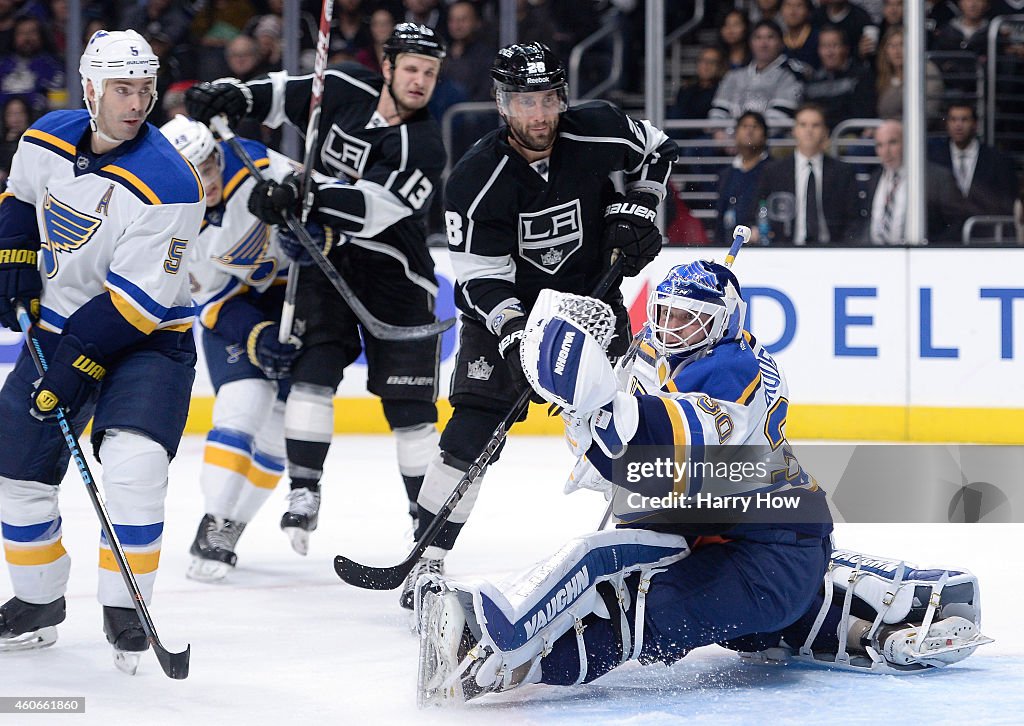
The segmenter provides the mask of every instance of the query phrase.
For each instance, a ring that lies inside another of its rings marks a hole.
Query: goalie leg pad
[[[630,625],[642,631],[642,610],[636,623],[625,621],[631,603],[624,579],[636,572],[649,581],[653,574],[690,554],[684,537],[641,530],[624,529],[594,533],[569,541],[559,552],[501,588],[487,582],[448,583],[472,609],[472,620],[479,625],[478,648],[491,654],[475,674],[478,686],[493,687],[495,678],[503,678],[505,687],[539,679],[541,671],[547,674],[547,662],[541,660],[551,654],[556,641],[572,652],[573,667],[565,680],[569,683],[589,682],[639,651],[630,632]],[[562,682],[544,677],[544,682]],[[557,663],[554,670],[564,670]]]
[[[967,657],[979,646],[993,641],[980,633],[980,593],[976,576],[965,570],[921,569],[900,560],[866,555],[848,550],[835,550],[824,579],[824,595],[816,612],[810,612],[782,633],[783,643],[796,659],[830,667],[894,674],[905,674],[944,666]]]

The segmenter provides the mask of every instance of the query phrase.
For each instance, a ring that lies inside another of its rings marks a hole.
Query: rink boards
[[[1024,443],[1024,249],[834,249],[826,250],[749,248],[743,251],[734,265],[749,306],[749,324],[754,334],[781,362],[789,381],[791,406],[788,433],[793,438],[1002,443]],[[361,361],[349,369],[337,394],[336,421],[338,431],[370,433],[387,430],[378,401],[365,392],[365,368]],[[636,327],[643,319],[647,293],[672,265],[709,257],[722,260],[724,249],[677,248],[666,250],[640,277],[626,280],[622,289]],[[201,362],[195,384],[189,430],[200,434],[209,427],[213,391]],[[445,250],[434,250],[441,291],[437,316],[453,316],[451,267]],[[439,395],[446,397],[456,345],[454,330],[443,336]],[[561,433],[560,421],[543,416],[543,407],[536,407],[529,420],[515,429],[524,433]],[[7,374],[19,347],[18,334],[0,332],[0,378]],[[442,401],[442,419],[448,415],[448,406]]]

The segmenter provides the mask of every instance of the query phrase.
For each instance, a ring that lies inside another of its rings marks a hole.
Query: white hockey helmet
[[[160,128],[161,133],[169,140],[179,153],[183,156],[198,170],[211,155],[216,155],[219,173],[224,171],[224,157],[220,146],[207,126],[184,115],[178,114]]]
[[[94,125],[104,88],[104,81],[114,79],[156,78],[159,71],[159,60],[146,40],[134,30],[112,31],[98,30],[91,37],[80,59],[80,73],[84,98]],[[87,84],[90,80],[93,84],[96,100],[95,109],[88,102]],[[157,96],[155,84],[146,113],[147,117],[155,105]]]

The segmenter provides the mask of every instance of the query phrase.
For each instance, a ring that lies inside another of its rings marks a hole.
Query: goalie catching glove
[[[268,379],[275,380],[284,378],[289,375],[291,364],[297,356],[302,342],[293,335],[289,337],[288,342],[282,343],[278,342],[279,325],[271,321],[263,321],[254,326],[248,335],[246,349],[249,361],[261,371]]]
[[[597,299],[544,289],[541,293],[527,321],[520,352],[523,371],[532,388],[546,401],[562,408],[566,416],[581,419],[575,426],[589,428],[592,438],[609,457],[620,457],[638,424],[638,409],[634,397],[618,390],[618,379],[607,357],[606,350],[615,333],[615,317],[610,305]],[[577,439],[586,440],[577,429]]]
[[[627,277],[635,276],[656,257],[662,247],[663,241],[656,222],[658,199],[654,194],[632,190],[624,196],[620,195],[615,201],[607,206],[604,213],[605,219],[604,247],[613,254],[616,249],[623,258],[623,274]]]

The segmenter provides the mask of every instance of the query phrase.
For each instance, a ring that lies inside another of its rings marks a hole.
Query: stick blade
[[[399,588],[415,564],[416,559],[408,560],[392,567],[372,567],[360,564],[341,555],[337,555],[334,561],[334,568],[339,577],[348,584],[365,589],[378,590],[393,590]]]
[[[170,652],[157,642],[152,645],[154,645],[154,650],[163,671],[169,678],[177,680],[182,680],[187,678],[189,674],[190,654],[190,645],[188,645],[184,651],[176,653]]]

